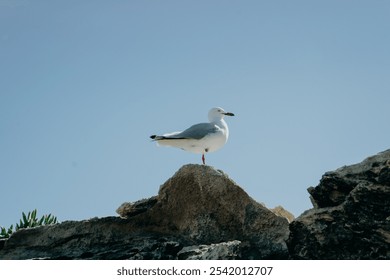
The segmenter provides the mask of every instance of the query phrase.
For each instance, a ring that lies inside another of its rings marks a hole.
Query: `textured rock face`
[[[375,156],[370,157],[358,164],[343,167],[333,172],[325,173],[317,187],[309,189],[315,208],[304,213],[290,224],[291,235],[288,242],[289,250],[292,258],[301,259],[390,259],[390,149]]]
[[[175,258],[177,252],[183,248],[184,242],[178,238],[161,234],[157,234],[150,232],[143,232],[133,226],[130,221],[122,219],[118,217],[109,217],[105,218],[95,218],[90,220],[80,221],[69,221],[59,224],[19,230],[8,239],[4,247],[0,252],[0,260],[3,259],[171,259]]]
[[[249,251],[252,258],[287,258],[287,248],[285,242],[288,237],[288,223],[286,219],[278,216],[252,199],[224,173],[207,166],[199,165],[187,165],[182,168],[160,188],[155,205],[147,211],[134,218],[145,227],[158,227],[158,231],[164,231],[171,234],[179,234],[198,244],[207,244],[238,240],[242,242],[241,248]],[[129,217],[133,216],[133,211],[126,212],[124,208],[130,208],[123,204],[117,211],[123,217]],[[249,258],[249,255],[244,253],[244,258]]]
[[[157,196],[132,203],[124,203],[116,210],[122,218],[117,217],[97,218],[85,221],[70,221],[54,225],[16,231],[4,244],[0,252],[0,259],[145,259],[284,259],[289,257],[286,242],[289,232],[287,219],[276,215],[266,208],[252,199],[238,186],[222,172],[211,167],[200,165],[185,165],[161,187]]]
[[[272,212],[278,216],[286,218],[290,224],[295,218],[293,214],[292,214],[281,206],[278,206],[269,210],[273,211]]]
[[[178,252],[178,259],[197,260],[232,260],[241,258],[241,251],[240,246],[242,242],[235,240],[234,241],[224,242],[217,244],[205,245],[195,246],[191,246],[183,248],[182,250]]]

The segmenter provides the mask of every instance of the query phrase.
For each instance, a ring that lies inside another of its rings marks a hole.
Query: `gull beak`
[[[230,112],[226,112],[225,114],[224,112],[224,115],[229,116],[236,116],[234,114]]]

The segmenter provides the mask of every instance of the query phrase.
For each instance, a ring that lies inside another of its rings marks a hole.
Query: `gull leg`
[[[205,158],[203,153],[202,155],[202,161],[204,165],[205,163]]]

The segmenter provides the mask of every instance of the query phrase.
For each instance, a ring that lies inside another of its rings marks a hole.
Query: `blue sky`
[[[317,185],[323,173],[345,165],[359,162],[366,157],[389,148],[390,60],[390,2],[377,0],[357,1],[247,1],[47,1],[0,0],[0,225],[7,226],[18,221],[22,213],[38,208],[38,215],[52,213],[61,221],[116,215],[115,210],[124,201],[134,201],[156,195],[160,186],[184,164],[201,162],[201,156],[170,148],[158,147],[148,139],[150,135],[182,130],[195,123],[206,121],[208,109],[219,106],[237,115],[227,119],[231,136],[225,148],[205,156],[208,164],[224,171],[253,198],[269,207],[281,205],[297,216],[312,206],[306,188]]]

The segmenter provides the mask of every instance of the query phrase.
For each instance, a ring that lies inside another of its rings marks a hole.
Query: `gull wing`
[[[164,135],[163,138],[164,140],[175,139],[194,139],[198,140],[201,139],[207,135],[211,133],[213,133],[219,130],[218,127],[213,124],[209,123],[200,123],[190,127],[182,132],[172,135]]]

